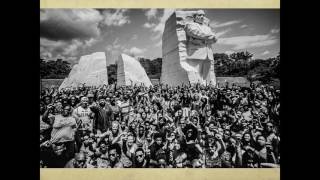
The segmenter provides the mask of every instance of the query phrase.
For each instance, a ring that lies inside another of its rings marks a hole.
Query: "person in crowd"
[[[108,150],[109,162],[109,166],[107,167],[114,168],[122,168],[124,167],[122,162],[120,161],[121,153],[121,148],[119,144],[117,143],[115,143],[110,145]]]
[[[40,94],[40,167],[45,168],[196,168],[249,168],[280,167],[280,91],[271,86],[263,84],[250,85],[250,87],[244,87],[233,85],[215,87],[210,84],[205,85],[195,84],[185,84],[175,87],[161,84],[148,87],[141,85],[131,85],[127,86],[107,85],[96,87],[86,86],[85,84],[78,87],[60,89],[56,88],[43,89]]]
[[[222,166],[221,157],[224,152],[225,152],[226,146],[223,140],[223,138],[221,134],[216,134],[215,139],[214,137],[210,137],[214,139],[212,140],[208,140],[207,145],[207,149],[203,156],[204,160],[203,159],[204,165],[204,167],[209,168],[221,168]],[[210,139],[209,137],[208,139]]]
[[[98,106],[93,105],[89,106],[90,110],[94,113],[93,124],[93,130],[98,131],[95,133],[99,134],[103,133],[107,131],[111,124],[111,111],[112,111],[110,106],[106,106],[106,101],[104,97],[100,96],[98,100],[99,101]]]
[[[52,127],[50,143],[53,144],[59,143],[63,143],[66,147],[67,155],[69,158],[73,158],[75,151],[75,133],[77,126],[75,118],[71,116],[71,106],[68,105],[64,107],[62,114],[59,114],[52,116],[49,117],[50,110],[52,110],[54,106],[48,105],[48,107],[42,118],[42,120],[48,124]]]
[[[89,102],[88,97],[84,96],[82,97],[81,98],[80,103],[78,107],[74,109],[72,115],[75,119],[78,127],[78,129],[75,134],[75,139],[77,148],[77,152],[79,152],[79,150],[82,144],[81,137],[82,137],[86,134],[90,133],[93,129],[92,111],[90,109],[88,104]]]
[[[42,164],[41,163],[42,166],[40,167],[53,168],[64,168],[66,164],[70,159],[70,157],[66,152],[66,146],[62,143],[55,143],[53,144],[49,142],[51,141],[46,141],[40,145],[40,157]]]
[[[149,160],[150,160],[148,156],[147,157],[143,148],[137,148],[135,151],[134,155],[132,157],[133,166],[131,167],[136,168],[148,168],[149,166]]]
[[[86,168],[86,166],[87,162],[86,164],[87,159],[85,154],[80,152],[81,153],[77,153],[74,158],[69,161],[65,166],[65,168]]]
[[[155,155],[159,154],[158,151],[161,151],[164,146],[163,140],[164,140],[163,134],[159,133],[155,133],[153,137],[154,137],[154,143],[149,146],[148,148],[150,151],[150,164],[156,166],[158,164],[157,160],[157,156]]]

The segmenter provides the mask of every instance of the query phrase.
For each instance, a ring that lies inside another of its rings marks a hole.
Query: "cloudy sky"
[[[75,63],[78,61],[80,56],[90,54],[94,52],[105,52],[107,56],[107,60],[109,64],[114,63],[119,53],[125,53],[147,58],[152,59],[162,56],[161,47],[162,47],[161,40],[165,22],[167,18],[171,15],[174,9],[40,9],[40,57],[48,60],[60,58]],[[206,16],[212,21],[210,23],[218,38],[218,42],[213,47],[215,53],[229,53],[246,50],[253,53],[255,58],[266,58],[276,56],[280,50],[280,10],[259,10],[205,9]]]

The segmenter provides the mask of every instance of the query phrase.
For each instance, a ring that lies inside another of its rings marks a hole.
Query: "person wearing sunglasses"
[[[133,160],[133,166],[131,167],[136,168],[148,168],[149,166],[149,160],[150,160],[148,156],[146,156],[145,151],[144,152],[143,148],[137,148],[134,154],[132,160],[133,158],[132,162]]]
[[[106,105],[106,101],[104,97],[102,96],[101,95],[98,99],[99,102],[98,105],[93,105],[89,106],[90,110],[94,113],[94,121],[93,126],[95,131],[99,134],[106,132],[109,127],[110,127],[111,121],[111,107]]]
[[[109,147],[108,152],[109,162],[109,166],[107,167],[112,168],[122,168],[124,167],[123,163],[120,160],[121,152],[121,148],[119,144],[117,143],[113,144],[112,143]]]

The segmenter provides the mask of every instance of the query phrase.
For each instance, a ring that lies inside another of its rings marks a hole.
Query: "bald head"
[[[82,97],[81,100],[81,104],[83,108],[86,108],[88,105],[88,101],[89,101],[87,97]]]

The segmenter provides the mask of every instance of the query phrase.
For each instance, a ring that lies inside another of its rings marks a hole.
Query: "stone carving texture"
[[[198,11],[175,11],[166,21],[162,39],[162,53],[163,57],[162,64],[161,83],[173,86],[181,85],[182,83],[186,84],[191,83],[211,84],[216,85],[216,79],[214,71],[214,62],[212,49],[212,45],[215,41],[214,33],[213,33],[208,25],[209,23],[209,19],[205,18],[202,26],[194,21],[194,14],[198,13]]]
[[[108,83],[108,77],[106,63],[106,57],[104,52],[97,52],[92,54],[83,56],[80,59],[78,64],[74,65],[69,75],[62,83],[59,88],[60,89],[68,87],[76,87],[84,83],[89,86],[97,86],[105,84],[107,85]]]
[[[148,87],[152,86],[151,82],[144,69],[141,65],[139,61],[134,58],[129,56],[125,54],[121,54],[117,62],[117,85],[121,86],[126,85],[126,86],[131,85],[139,85],[143,84]]]

